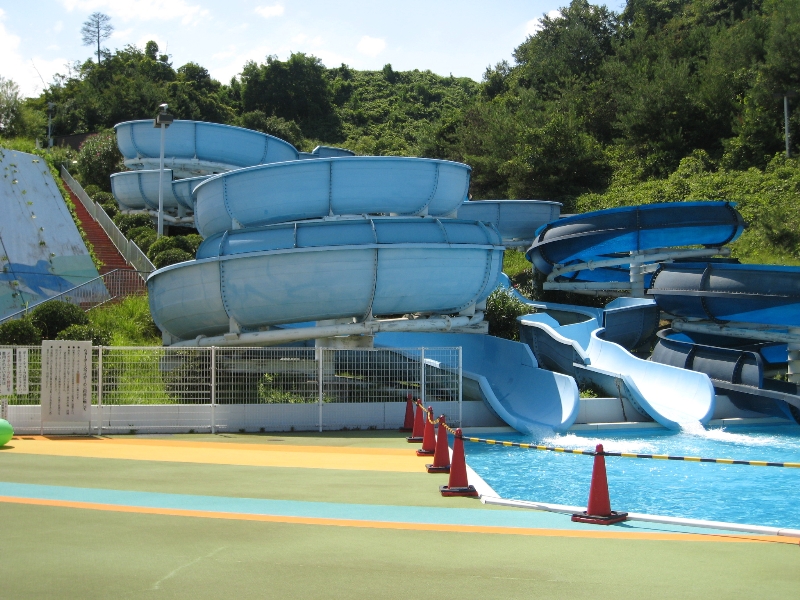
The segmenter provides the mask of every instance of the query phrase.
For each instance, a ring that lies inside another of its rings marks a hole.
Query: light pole
[[[164,165],[165,143],[165,130],[174,120],[173,115],[167,113],[168,106],[166,103],[159,105],[160,111],[154,120],[154,128],[161,128],[160,141],[160,164],[159,187],[159,204],[158,213],[157,238],[163,237],[163,187]]]
[[[777,99],[783,98],[784,104],[785,128],[785,150],[787,159],[791,157],[790,140],[789,115],[789,100],[798,97],[798,92],[789,90],[781,93],[773,94],[773,97]]]

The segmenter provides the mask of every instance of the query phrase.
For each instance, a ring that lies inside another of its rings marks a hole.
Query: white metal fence
[[[436,415],[444,414],[448,423],[459,426],[463,417],[461,363],[461,348],[356,349],[290,348],[234,348],[94,347],[92,374],[93,422],[83,426],[83,431],[111,433],[190,431],[260,431],[374,429],[390,429],[402,426],[408,394],[433,407]],[[77,432],[76,424],[45,423],[43,428],[40,415],[42,359],[40,346],[0,347],[0,352],[10,350],[14,384],[8,390],[9,420],[19,433]]]
[[[78,198],[90,214],[104,230],[126,261],[130,264],[146,278],[146,274],[155,270],[155,266],[138,246],[131,240],[127,239],[101,206],[93,201],[74,178],[70,174],[62,164],[61,174],[67,185]]]

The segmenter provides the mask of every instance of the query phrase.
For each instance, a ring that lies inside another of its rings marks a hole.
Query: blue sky
[[[37,95],[56,73],[67,73],[67,65],[90,58],[92,49],[81,44],[80,27],[91,12],[99,11],[110,15],[116,32],[104,45],[112,50],[133,43],[141,48],[151,38],[170,54],[175,68],[192,60],[208,68],[213,77],[226,82],[239,72],[247,60],[263,61],[268,54],[284,59],[293,51],[317,55],[328,67],[345,63],[356,69],[378,69],[390,62],[396,70],[425,69],[444,75],[466,76],[478,80],[487,66],[504,59],[511,61],[511,52],[534,31],[538,18],[567,4],[569,0],[498,0],[494,2],[435,0],[403,0],[396,2],[349,0],[159,0],[38,0],[34,3],[14,0],[0,3],[0,75],[15,80],[25,96]]]

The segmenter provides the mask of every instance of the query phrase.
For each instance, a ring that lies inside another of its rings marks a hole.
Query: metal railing
[[[125,260],[146,278],[146,274],[155,270],[155,266],[136,244],[125,236],[101,206],[93,201],[78,182],[70,174],[62,164],[61,175],[67,185],[78,198],[92,217],[106,233]]]
[[[0,323],[23,317],[39,305],[52,301],[64,301],[77,305],[86,311],[116,299],[134,295],[145,295],[147,291],[145,281],[147,274],[128,269],[116,269],[103,275],[94,278],[58,294],[34,303],[19,311],[0,318]]]
[[[460,427],[462,396],[461,348],[352,349],[252,347],[248,348],[94,347],[92,372],[93,422],[85,427],[99,432],[162,431],[275,431],[300,430],[389,429],[402,426],[408,394],[433,407],[436,415],[444,414],[448,423]],[[8,397],[10,421],[17,431],[59,431],[58,426],[40,423],[42,356],[40,346],[2,346],[0,352],[12,350],[14,393]],[[25,351],[24,364],[18,365],[19,348]]]

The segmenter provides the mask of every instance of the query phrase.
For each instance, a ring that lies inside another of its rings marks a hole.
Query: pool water
[[[800,468],[784,468],[611,457],[605,457],[612,510],[800,529]],[[500,434],[480,437],[519,442],[530,442],[567,448],[592,450],[601,442],[606,451],[800,463],[800,425],[778,425],[755,428],[740,428],[671,432],[582,432],[545,436],[537,439],[519,434]],[[467,463],[503,498],[582,506],[587,504],[594,457],[465,442]]]

